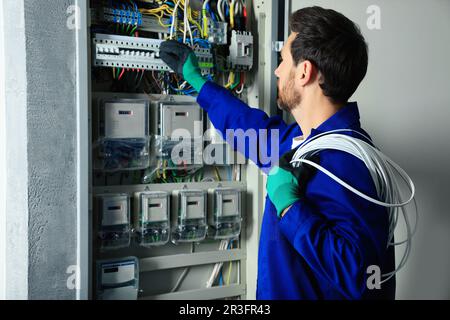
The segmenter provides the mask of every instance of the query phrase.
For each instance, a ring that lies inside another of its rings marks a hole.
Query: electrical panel
[[[97,262],[97,285],[96,296],[97,300],[136,300],[138,295],[139,274],[138,259],[134,257],[127,257],[127,258],[116,260],[101,260]]]
[[[171,39],[185,44],[190,47],[197,58],[201,74],[206,80],[219,84],[239,99],[246,100],[248,88],[253,85],[254,40],[251,31],[251,1],[217,1],[187,0],[175,1],[91,0],[89,49],[91,71],[89,75],[92,103],[90,107],[90,167],[91,172],[90,189],[93,204],[91,257],[93,274],[90,290],[91,296],[103,300],[128,299],[163,299],[209,297],[210,288],[216,287],[215,298],[241,298],[246,296],[246,288],[240,272],[245,272],[245,234],[243,226],[245,212],[246,176],[246,162],[239,162],[235,152],[217,133],[211,137],[204,133],[213,126],[206,113],[197,102],[197,92],[180,74],[176,74],[160,57],[161,42]],[[236,250],[239,258],[229,255],[217,254],[222,250]],[[197,253],[210,263],[196,265]],[[206,289],[204,276],[211,273]],[[226,279],[223,275],[224,265],[228,267]],[[190,279],[182,284],[185,277]]]
[[[98,215],[98,229],[97,233],[100,244],[101,250],[116,249],[130,246],[130,215],[129,198],[127,194],[105,194],[96,196]]]

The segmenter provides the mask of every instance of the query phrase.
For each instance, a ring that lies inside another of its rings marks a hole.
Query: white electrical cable
[[[183,44],[187,43],[186,42],[187,34],[187,16],[188,0],[185,1],[185,2],[183,22],[184,27],[183,36]]]
[[[214,267],[211,275],[206,284],[206,286],[207,288],[211,288],[216,280],[219,273],[223,266],[223,262],[219,263],[216,263]],[[223,240],[221,242],[220,241],[219,250],[224,251],[222,250],[227,250],[229,243],[229,241],[227,240]]]
[[[225,16],[223,12],[224,8],[223,10],[223,3],[224,5],[223,1],[225,0],[218,0],[217,6],[217,10],[220,18],[222,21],[226,21]]]
[[[176,14],[178,9],[179,3],[180,5],[181,0],[178,0],[174,8],[172,18],[172,22],[170,30],[170,39],[173,39],[173,35],[174,27],[176,23]]]
[[[186,19],[187,27],[190,37],[191,46],[193,47],[194,45],[194,40],[193,36],[192,31],[189,20],[189,14],[188,10],[190,2],[190,0],[186,0],[186,4],[185,19]]]
[[[234,12],[235,16],[240,16],[241,14],[241,2],[238,0],[239,1],[235,1],[234,8]]]
[[[184,269],[171,291],[172,293],[177,291],[182,283],[186,276],[189,271],[190,268],[188,267]],[[194,248],[195,244],[193,242],[191,245],[191,254],[194,253]]]
[[[376,148],[361,139],[342,134],[344,132],[352,132],[369,141],[371,140],[362,133],[348,129],[341,129],[323,133],[312,138],[299,147],[292,158],[291,163],[294,167],[299,167],[301,163],[307,164],[317,169],[350,191],[368,201],[387,208],[389,213],[389,233],[387,246],[396,246],[402,244],[406,244],[404,253],[400,262],[394,271],[382,275],[385,279],[381,282],[383,283],[392,277],[406,264],[411,248],[411,240],[416,230],[418,218],[417,206],[414,198],[415,192],[415,187],[413,181],[402,168]],[[361,192],[348,184],[329,171],[318,164],[307,159],[323,150],[336,150],[348,153],[363,161],[368,169],[374,183],[377,193],[379,199],[375,199]],[[399,209],[401,209],[401,215],[404,221],[407,235],[405,240],[398,242],[392,242],[399,215]],[[405,206],[412,201],[414,201],[415,211],[415,224],[412,230]],[[407,186],[411,194],[407,200],[403,200],[399,184],[396,178],[398,175]]]

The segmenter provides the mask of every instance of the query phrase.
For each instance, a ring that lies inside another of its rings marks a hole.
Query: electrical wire
[[[210,0],[205,0],[202,7],[203,25],[203,37],[206,38],[208,37],[208,23],[207,10]]]
[[[171,291],[172,293],[177,291],[181,285],[186,276],[189,271],[190,268],[188,267],[186,268],[185,268],[174,286]],[[192,243],[191,246],[191,254],[194,253],[194,243]]]
[[[221,272],[223,266],[223,262],[219,263],[216,263],[214,267],[210,277],[207,282],[206,285],[207,288],[211,288],[216,280],[218,275],[219,275],[219,272]],[[227,240],[221,240],[220,244],[219,245],[219,249],[220,251],[227,250],[227,249],[229,245],[229,241]]]
[[[170,31],[170,39],[173,39],[174,33],[173,35],[175,24],[176,26],[176,14],[179,6],[181,2],[181,0],[178,0],[173,10],[172,17],[172,21]]]
[[[231,29],[234,29],[235,25],[235,21],[234,17],[235,19],[234,13],[235,15],[235,8],[236,0],[232,0],[231,2],[230,9],[230,23]]]
[[[227,287],[228,286],[230,285],[232,269],[233,265],[233,261],[230,261],[229,264],[228,273],[226,283]],[[232,241],[230,241],[229,245],[228,250],[232,249]]]
[[[217,9],[220,19],[224,22],[226,21],[225,16],[223,12],[223,8],[224,0],[218,0],[217,5]]]
[[[406,244],[402,259],[394,271],[381,275],[386,278],[381,283],[389,280],[405,265],[411,249],[411,240],[416,230],[418,219],[418,212],[416,203],[414,198],[415,194],[415,187],[412,180],[403,169],[380,151],[365,141],[371,141],[368,137],[361,133],[350,129],[340,129],[323,133],[312,138],[300,146],[292,158],[291,163],[293,167],[299,167],[302,162],[315,168],[325,174],[333,180],[352,192],[364,199],[375,204],[388,208],[390,224],[387,247]],[[363,161],[368,169],[374,183],[377,193],[379,199],[375,199],[361,192],[345,182],[328,170],[316,163],[307,159],[324,150],[336,150],[348,153]],[[405,240],[398,242],[392,242],[399,215],[399,208],[404,221],[407,235]],[[415,226],[412,228],[405,208],[412,200],[415,208]],[[403,200],[399,184],[396,178],[398,175],[408,187],[410,195],[407,200]],[[355,133],[361,138],[356,138],[342,133],[347,132]]]

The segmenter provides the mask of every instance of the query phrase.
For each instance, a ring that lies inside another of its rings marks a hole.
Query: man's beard
[[[279,108],[282,110],[289,112],[301,103],[301,97],[299,93],[295,88],[294,74],[295,73],[291,72],[289,79],[284,87],[279,91],[277,103]]]

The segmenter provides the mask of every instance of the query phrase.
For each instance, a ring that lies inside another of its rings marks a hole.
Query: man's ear
[[[306,60],[301,62],[297,65],[296,76],[296,81],[299,85],[303,87],[314,81],[316,71],[314,66],[310,61]]]

